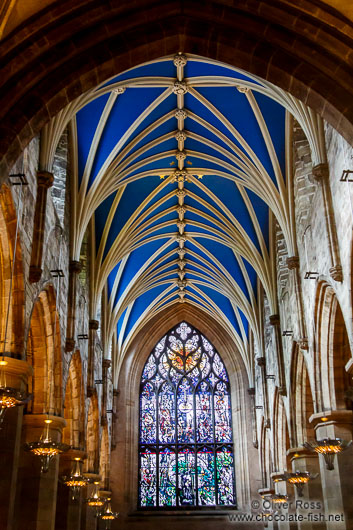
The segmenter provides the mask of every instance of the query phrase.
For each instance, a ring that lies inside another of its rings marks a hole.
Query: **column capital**
[[[51,172],[43,170],[38,170],[37,173],[37,185],[44,188],[48,189],[49,188],[53,185],[54,181],[54,176]]]
[[[13,387],[17,389],[24,390],[26,386],[27,382],[29,376],[33,375],[33,369],[31,365],[27,362],[22,360],[16,359],[9,357],[5,357],[4,360],[7,364],[0,366],[1,371],[6,374],[6,381],[8,385]]]
[[[290,256],[292,257],[288,257],[286,261],[288,269],[290,270],[299,269],[299,257],[297,256]]]
[[[309,419],[309,423],[313,424],[314,428],[321,427],[325,425],[341,424],[353,424],[353,411],[347,410],[341,409],[343,410],[324,411],[311,415]]]
[[[256,359],[258,366],[263,367],[266,365],[266,358],[264,357],[259,357]]]
[[[309,348],[308,340],[305,336],[305,338],[301,338],[298,342],[299,347],[303,350],[307,351]]]
[[[70,260],[69,267],[69,272],[72,273],[80,273],[82,269],[82,264],[80,261],[74,260]]]
[[[99,328],[99,322],[98,320],[90,319],[89,322],[89,329],[92,330],[98,330]]]
[[[329,176],[329,168],[327,163],[322,163],[315,165],[312,169],[312,173],[314,180],[318,182],[322,182],[323,180],[327,180]]]
[[[331,277],[334,281],[341,282],[343,281],[343,274],[342,267],[341,265],[337,265],[335,266],[330,268],[329,271]]]
[[[257,490],[258,494],[262,497],[269,496],[275,494],[275,490],[271,488],[261,488]]]
[[[305,458],[317,458],[318,454],[315,452],[310,451],[308,448],[304,447],[293,447],[288,449],[286,453],[289,457],[291,462],[298,459]]]
[[[278,326],[280,323],[280,318],[278,314],[274,314],[269,316],[269,321],[270,325],[274,326]]]
[[[52,430],[57,430],[61,433],[66,425],[66,421],[64,417],[59,416],[43,414],[23,414],[23,425],[38,428],[45,428],[45,420],[48,419],[51,421],[49,429]]]
[[[270,476],[273,482],[277,483],[279,482],[286,481],[285,475],[285,471],[281,471],[272,472],[270,475]]]
[[[250,396],[254,396],[255,394],[255,388],[253,387],[249,387],[247,390],[247,391]]]
[[[100,482],[101,480],[101,475],[97,474],[98,473],[88,472],[84,472],[83,475],[84,476],[88,479],[89,479],[89,482],[93,484],[95,482]]]
[[[111,365],[111,360],[109,359],[103,359],[102,364],[103,368],[108,369]]]
[[[41,267],[36,265],[30,265],[29,272],[29,282],[32,283],[38,283],[41,277],[43,271]]]

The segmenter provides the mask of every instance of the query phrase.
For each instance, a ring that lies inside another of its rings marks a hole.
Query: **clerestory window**
[[[235,506],[235,489],[230,387],[227,372],[221,358],[207,339],[189,324],[182,322],[160,340],[147,360],[142,375],[140,391],[139,480],[139,506],[146,508],[229,506]]]

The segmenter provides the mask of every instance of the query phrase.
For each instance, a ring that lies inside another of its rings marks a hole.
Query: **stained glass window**
[[[189,324],[182,322],[160,340],[147,360],[142,375],[140,393],[139,486],[139,507],[171,508],[215,506],[235,506],[234,465],[230,390],[227,372],[220,357],[208,340]]]

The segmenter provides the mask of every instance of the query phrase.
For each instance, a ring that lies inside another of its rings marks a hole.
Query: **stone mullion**
[[[107,417],[106,413],[107,407],[107,396],[108,374],[108,370],[111,365],[111,361],[108,359],[103,359],[102,367],[103,383],[102,409],[101,412],[101,424],[104,425],[107,423]]]
[[[270,425],[269,413],[268,402],[268,398],[266,378],[266,358],[264,357],[258,357],[257,359],[257,363],[260,368],[261,372],[262,391],[263,397],[263,412],[265,427],[269,427]]]
[[[329,181],[329,169],[327,163],[322,163],[313,167],[312,173],[314,178],[321,186],[323,197],[327,235],[328,235],[329,249],[331,260],[331,267],[329,270],[330,276],[336,281],[341,282],[343,281],[342,268],[340,260],[339,251],[338,239],[331,192]]]
[[[48,190],[53,184],[54,180],[54,176],[52,173],[45,171],[37,171],[37,194],[35,208],[33,227],[31,258],[29,273],[29,281],[34,284],[40,280],[42,272],[43,245],[44,241],[45,225],[47,214],[47,210],[46,206],[47,202],[47,194]]]
[[[308,350],[308,341],[307,336],[306,325],[304,315],[304,308],[302,292],[301,287],[301,280],[299,272],[299,256],[293,256],[288,258],[287,259],[287,265],[289,270],[292,271],[296,303],[297,309],[297,313],[299,333],[299,339],[298,343],[301,349]]]
[[[66,344],[65,346],[66,352],[70,352],[74,350],[75,344],[75,322],[76,314],[77,292],[77,275],[82,271],[82,266],[80,262],[72,260],[69,265],[69,279],[68,296],[67,319],[67,323]]]
[[[280,323],[279,314],[270,315],[269,319],[270,325],[272,325],[274,329],[275,340],[276,350],[277,366],[278,370],[278,390],[281,395],[286,395],[286,387],[284,366],[283,349],[280,328]]]
[[[89,321],[89,343],[88,356],[87,379],[87,395],[88,397],[92,396],[94,389],[94,377],[95,357],[96,335],[99,325],[98,321],[93,319]]]

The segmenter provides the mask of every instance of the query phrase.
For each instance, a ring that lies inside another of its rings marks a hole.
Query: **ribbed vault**
[[[292,96],[257,77],[218,62],[180,53],[141,65],[111,79],[79,97],[59,113],[42,131],[41,167],[51,169],[56,146],[63,131],[69,125],[72,140],[73,164],[72,257],[79,260],[82,242],[87,229],[92,229],[94,248],[91,281],[92,292],[91,313],[96,318],[103,295],[105,316],[104,345],[112,345],[114,365],[118,369],[135,334],[153,317],[170,306],[181,303],[199,308],[217,321],[229,334],[239,350],[251,380],[253,358],[250,342],[254,339],[258,351],[262,351],[262,317],[259,313],[258,296],[263,293],[267,297],[272,314],[277,313],[277,304],[272,245],[274,224],[278,224],[283,233],[289,255],[297,254],[293,218],[290,136],[293,116],[308,136],[314,163],[325,162],[321,118]]]

